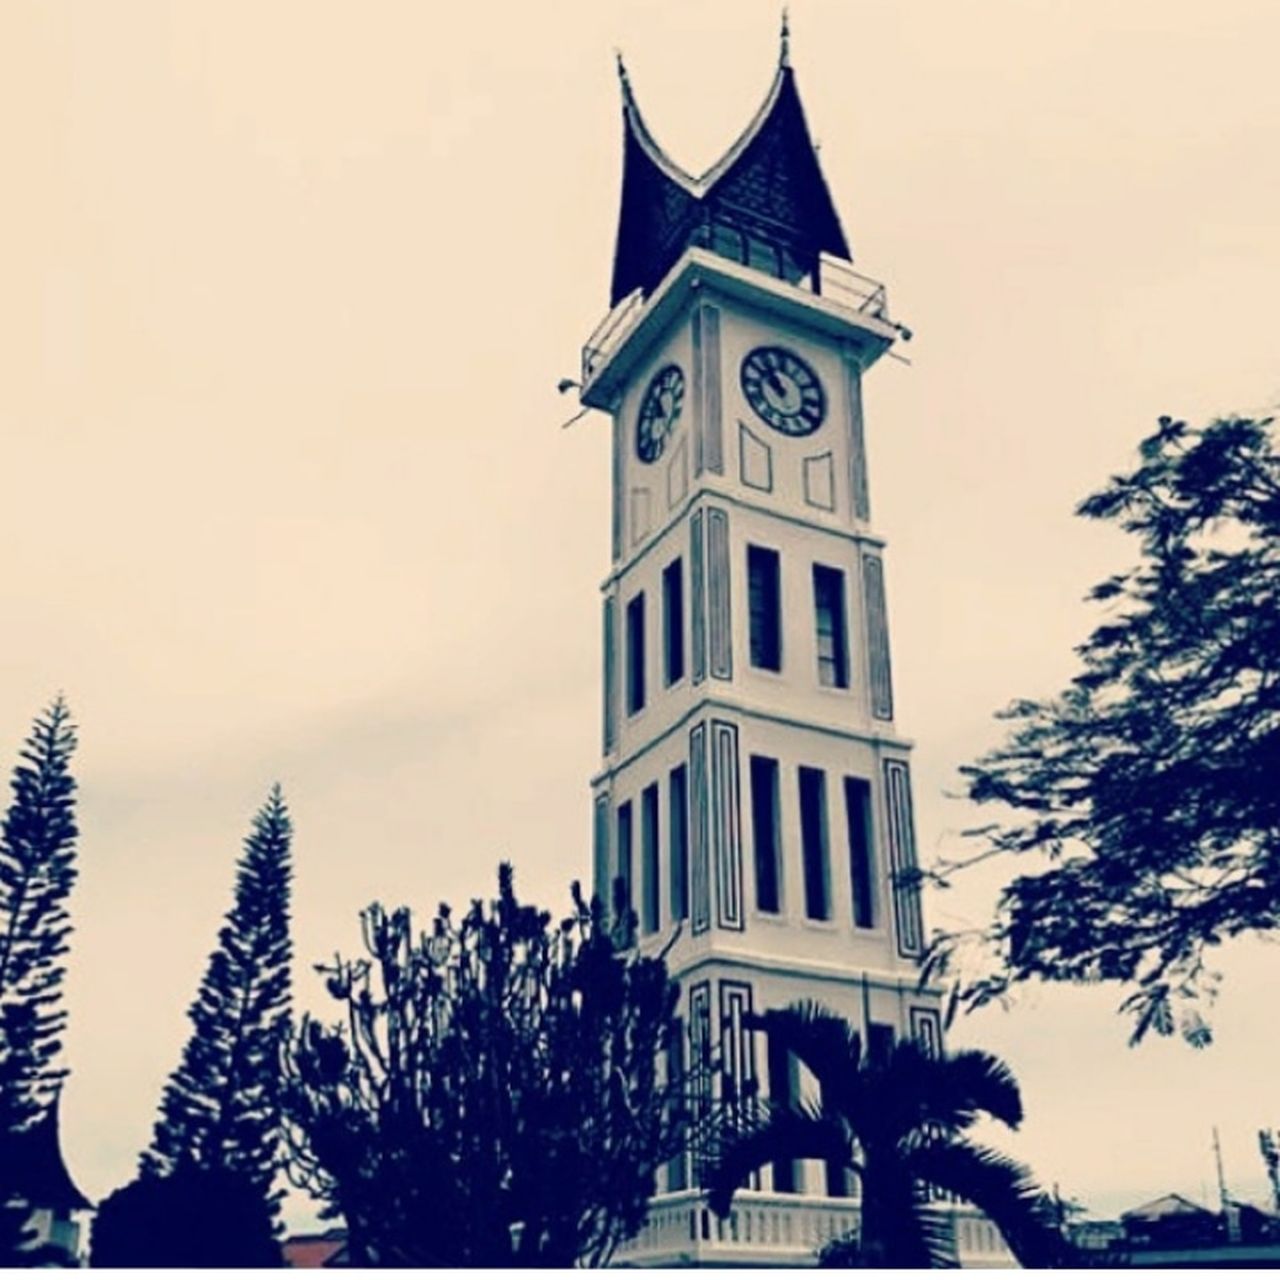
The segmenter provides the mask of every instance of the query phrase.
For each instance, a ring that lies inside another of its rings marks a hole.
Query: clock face
[[[636,451],[641,462],[652,463],[661,456],[667,440],[674,431],[680,416],[684,393],[684,376],[678,365],[670,364],[659,370],[650,381],[641,404],[636,429]]]
[[[773,429],[788,436],[804,436],[816,431],[823,422],[826,408],[824,391],[817,375],[809,364],[793,353],[781,347],[768,346],[755,348],[743,359],[740,377],[743,392],[754,411]]]

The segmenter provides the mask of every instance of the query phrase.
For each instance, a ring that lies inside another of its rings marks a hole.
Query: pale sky
[[[372,898],[418,910],[490,892],[498,859],[514,861],[521,893],[558,909],[589,864],[589,776],[599,764],[599,583],[608,569],[608,435],[601,415],[559,430],[574,405],[554,391],[605,308],[620,181],[620,113],[612,50],[622,48],[651,130],[684,168],[702,169],[726,149],[766,93],[776,57],[778,6],[771,0],[580,0],[526,5],[207,0],[172,3],[10,0],[0,7],[0,150],[6,168],[0,266],[0,582],[0,768],[7,772],[34,712],[64,689],[80,725],[81,844],[69,973],[65,1145],[71,1171],[93,1199],[129,1180],[189,1028],[185,1015],[229,900],[241,838],[273,780],[283,782],[296,822],[294,911],[299,1004],[330,1012],[309,964],[357,946],[356,912]],[[1280,270],[1280,7],[1271,0],[982,0],[801,0],[792,4],[793,62],[826,173],[861,270],[887,282],[892,313],[915,331],[910,367],[884,360],[865,383],[874,518],[888,542],[887,575],[899,728],[912,737],[921,852],[951,851],[975,813],[945,796],[962,764],[997,739],[991,712],[1014,697],[1054,693],[1092,622],[1084,591],[1130,559],[1123,536],[1072,517],[1074,503],[1122,467],[1161,412],[1196,419],[1280,401],[1275,311]],[[1231,1189],[1262,1194],[1255,1130],[1275,1123],[1274,951],[1253,944],[1229,954],[1212,1049],[1155,1041],[1131,1051],[1116,991],[1042,990],[957,1025],[951,1040],[1001,1052],[1021,1079],[1029,1119],[1005,1148],[1100,1213],[1169,1192],[1213,1196],[1212,1125],[1218,1124]],[[978,922],[988,887],[976,883],[928,900],[932,923]]]

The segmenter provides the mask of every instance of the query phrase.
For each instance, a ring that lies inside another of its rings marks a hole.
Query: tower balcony
[[[607,409],[614,394],[651,337],[658,335],[692,290],[704,284],[732,297],[766,301],[773,313],[790,314],[799,322],[845,337],[858,349],[864,368],[880,357],[898,337],[909,338],[909,331],[890,319],[885,285],[854,270],[849,262],[824,253],[818,256],[811,270],[802,269],[786,250],[760,238],[743,235],[726,226],[716,225],[710,245],[694,244],[684,250],[652,295],[636,289],[613,308],[591,334],[582,350],[581,399],[589,407]]]
[[[652,1200],[644,1228],[615,1252],[613,1266],[671,1267],[695,1265],[812,1267],[820,1250],[831,1241],[857,1232],[859,1224],[859,1205],[857,1199],[744,1190],[737,1192],[730,1213],[722,1220],[711,1212],[701,1191],[693,1190],[659,1195]],[[997,1229],[972,1205],[950,1202],[935,1202],[950,1220],[951,1249],[957,1265],[967,1268],[1016,1267],[1017,1263]]]

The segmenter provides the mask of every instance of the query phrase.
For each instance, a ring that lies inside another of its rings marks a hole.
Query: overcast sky
[[[130,1178],[189,1027],[185,1015],[230,896],[241,837],[273,780],[284,783],[297,825],[294,912],[299,1002],[325,1009],[309,963],[357,945],[356,912],[372,898],[428,911],[490,891],[499,858],[515,861],[520,891],[557,908],[588,868],[589,776],[599,763],[599,582],[608,570],[608,428],[599,414],[559,430],[573,406],[554,391],[605,308],[620,179],[620,113],[612,49],[623,48],[648,124],[673,157],[696,172],[727,148],[766,92],[776,59],[778,6],[770,0],[622,0],[506,5],[233,0],[172,3],[10,0],[0,8],[0,148],[6,171],[0,262],[0,768],[7,769],[34,712],[64,689],[80,725],[81,841],[69,978],[65,1147],[72,1172],[94,1199]],[[1073,504],[1121,467],[1161,412],[1199,420],[1280,400],[1275,314],[1280,266],[1280,7],[1271,0],[920,1],[802,0],[792,5],[793,57],[810,124],[860,269],[887,282],[892,313],[914,330],[910,367],[884,360],[865,383],[874,517],[888,544],[888,592],[900,729],[914,738],[919,840],[925,857],[950,850],[974,813],[944,796],[959,766],[996,740],[991,712],[1015,696],[1053,693],[1092,622],[1082,594],[1131,555],[1123,536],[1072,517]],[[1232,1189],[1262,1193],[1255,1130],[1280,1121],[1274,1094],[1276,951],[1255,944],[1228,955],[1211,1050],[1160,1041],[1129,1050],[1117,991],[1043,990],[958,1025],[951,1038],[1005,1054],[1022,1082],[1029,1119],[1009,1149],[1099,1212],[1170,1192],[1213,1195],[1212,1126],[1218,1124]],[[979,921],[986,892],[976,883],[928,901],[935,925]]]

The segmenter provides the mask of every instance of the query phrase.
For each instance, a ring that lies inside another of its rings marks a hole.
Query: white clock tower
[[[624,174],[610,313],[583,350],[582,403],[612,415],[612,564],[603,588],[603,765],[593,781],[595,890],[608,903],[619,881],[638,918],[640,947],[667,950],[693,1055],[712,1047],[736,1087],[781,1099],[804,1087],[793,1065],[741,1025],[744,1012],[815,999],[851,1020],[874,1055],[905,1035],[940,1046],[938,994],[917,989],[923,937],[915,864],[908,741],[895,724],[882,541],[872,523],[862,404],[862,379],[904,331],[890,320],[883,287],[857,273],[804,120],[784,33],[778,69],[765,101],[746,131],[710,171],[696,179],[670,160],[647,131],[623,68]],[[710,1216],[697,1190],[697,1152],[671,1166],[644,1231],[622,1255],[629,1262],[802,1262],[818,1244],[856,1224],[856,1203],[837,1175],[810,1163],[776,1166],[736,1199],[731,1219]]]

